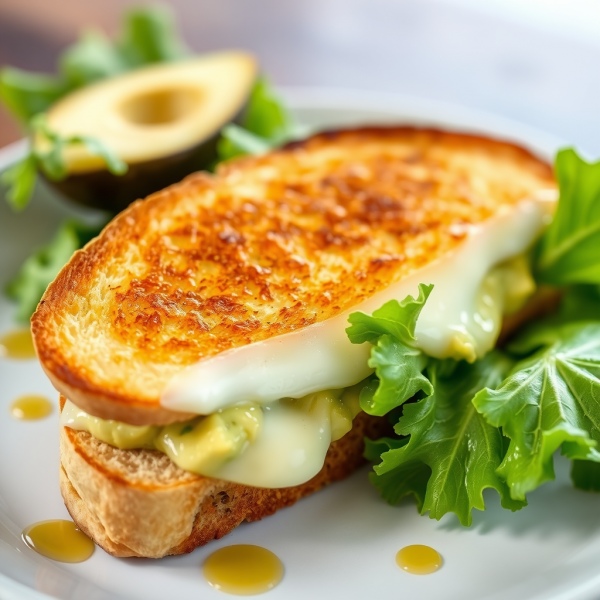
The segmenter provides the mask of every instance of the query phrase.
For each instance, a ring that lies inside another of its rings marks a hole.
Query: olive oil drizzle
[[[35,351],[31,334],[30,329],[19,329],[7,333],[0,336],[0,357],[19,360],[23,360],[32,359],[36,357]]]
[[[401,549],[396,555],[396,562],[399,567],[409,573],[420,575],[430,574],[441,568],[443,560],[440,554],[434,549],[425,545],[410,545]]]
[[[226,593],[237,595],[251,595],[266,592],[274,588],[282,579],[284,572],[283,564],[275,554],[268,550],[259,546],[251,545],[232,545],[220,549],[212,553],[205,561],[203,567],[203,574],[208,583],[216,589]]]
[[[32,394],[22,396],[16,399],[10,406],[10,412],[13,417],[19,420],[36,420],[44,418],[51,414],[53,410],[53,404],[45,397],[40,395]]]
[[[94,543],[82,532],[76,526],[72,521],[62,520],[48,520],[33,524],[23,530],[22,538],[26,545],[40,554],[55,561],[70,563],[76,563],[85,561],[92,555],[95,549]]]

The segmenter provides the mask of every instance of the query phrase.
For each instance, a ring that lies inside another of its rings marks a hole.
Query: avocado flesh
[[[242,114],[256,76],[256,63],[250,55],[240,52],[223,52],[189,60],[152,66],[84,88],[67,96],[52,107],[48,114],[48,127],[62,136],[83,135],[99,139],[130,166],[128,172],[121,176],[112,175],[101,158],[93,155],[82,145],[70,145],[63,154],[69,176],[61,181],[46,180],[62,194],[83,205],[118,212],[134,201],[180,180],[190,173],[209,167],[216,158],[216,148],[220,130],[225,124],[237,120]],[[44,152],[46,140],[36,138],[35,145]]]

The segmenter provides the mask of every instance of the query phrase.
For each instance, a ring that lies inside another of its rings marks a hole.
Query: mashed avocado
[[[211,415],[198,417],[188,421],[164,426],[135,426],[112,420],[104,420],[86,413],[67,400],[61,415],[61,425],[88,432],[96,438],[119,449],[155,449],[166,454],[182,469],[199,474],[212,473],[221,465],[236,458],[257,439],[264,424],[266,407],[250,403],[221,410]],[[280,402],[298,412],[298,418],[318,418],[331,424],[331,442],[339,439],[352,429],[352,419],[360,412],[359,396],[363,383],[345,389],[329,390],[311,394],[299,399],[284,399]]]

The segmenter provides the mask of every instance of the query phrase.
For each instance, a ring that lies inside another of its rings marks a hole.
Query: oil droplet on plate
[[[10,412],[13,417],[20,420],[35,420],[44,418],[53,412],[53,404],[44,396],[31,394],[33,395],[25,395],[18,398],[10,405]]]
[[[284,571],[283,564],[275,554],[264,548],[253,545],[232,545],[217,550],[206,559],[203,568],[203,573],[208,583],[216,589],[226,593],[238,595],[251,595],[265,592],[271,590],[281,581]]]
[[[35,358],[36,356],[33,344],[31,333],[29,329],[19,329],[0,336],[0,357],[23,360]]]
[[[443,562],[441,555],[434,549],[425,545],[411,545],[403,548],[396,554],[396,562],[399,567],[412,574],[423,575],[432,573],[436,571],[442,566]]]
[[[23,541],[31,548],[43,556],[57,561],[69,563],[78,563],[86,560],[93,554],[95,547],[94,543],[71,521],[63,520],[49,520],[36,523],[26,528],[22,534]]]

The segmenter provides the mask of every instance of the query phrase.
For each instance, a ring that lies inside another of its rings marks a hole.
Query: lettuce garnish
[[[578,489],[589,491],[600,492],[600,463],[591,461],[574,460],[572,465],[571,476],[574,486]]]
[[[427,368],[427,374],[432,386],[432,394],[418,401],[406,404],[402,416],[395,427],[395,432],[402,437],[398,440],[385,440],[369,444],[366,452],[370,457],[381,448],[382,442],[390,448],[381,455],[381,462],[375,466],[371,479],[386,500],[395,503],[404,495],[413,494],[417,499],[422,513],[429,511],[430,517],[439,519],[448,512],[454,512],[464,526],[472,523],[471,509],[485,510],[482,490],[492,487],[498,491],[503,506],[512,510],[519,510],[525,503],[512,499],[507,485],[497,472],[505,453],[505,441],[499,428],[489,424],[476,410],[472,402],[473,396],[483,387],[498,385],[512,365],[511,359],[497,351],[474,363],[432,360]]]
[[[77,145],[85,145],[90,153],[100,157],[105,161],[108,171],[116,175],[121,175],[128,171],[128,165],[100,140],[87,136],[61,136],[48,127],[44,113],[40,113],[31,119],[30,127],[31,135],[43,137],[48,145],[48,149],[42,152],[32,147],[27,156],[0,175],[0,181],[7,186],[6,199],[15,210],[20,210],[26,207],[32,195],[38,171],[43,171],[46,176],[55,181],[59,181],[67,177],[67,170],[62,151],[68,146]]]
[[[298,128],[284,104],[270,84],[264,76],[256,80],[240,125],[232,124],[226,125],[222,130],[217,149],[219,162],[243,155],[260,155],[295,138]]]
[[[541,239],[538,248],[536,270],[538,280],[555,285],[565,285],[578,283],[589,284],[600,284],[600,162],[589,163],[584,160],[572,149],[565,149],[557,153],[555,164],[555,171],[560,191],[560,200],[555,217]]]
[[[25,323],[29,321],[48,285],[72,256],[74,252],[98,234],[106,223],[104,221],[96,226],[87,225],[74,220],[68,220],[62,224],[50,242],[37,250],[26,259],[16,277],[11,280],[7,286],[6,294],[18,304],[16,320]]]
[[[562,298],[557,317],[557,321],[562,322],[581,321],[600,320],[600,286],[582,285],[575,285],[567,289]]]
[[[121,34],[113,42],[100,31],[85,31],[75,44],[65,50],[59,58],[57,73],[53,75],[34,73],[11,67],[0,69],[0,100],[24,126],[28,125],[30,118],[45,111],[62,96],[80,87],[149,64],[182,58],[188,53],[176,30],[172,13],[165,5],[153,5],[129,9],[125,14]]]
[[[508,483],[513,498],[524,499],[526,494],[545,482],[554,479],[552,456],[558,448],[569,458],[600,462],[600,453],[596,448],[600,435],[600,323],[568,323],[558,327],[551,323],[540,323],[516,339],[510,346],[512,353],[529,356],[516,365],[513,371],[498,387],[488,386],[477,394],[472,403],[490,424],[501,428],[511,442],[497,473]]]
[[[364,411],[377,415],[402,413],[394,429],[398,437],[367,441],[366,456],[376,464],[370,478],[387,502],[396,503],[405,495],[415,495],[420,511],[438,519],[448,512],[455,513],[463,525],[470,525],[472,508],[484,509],[482,490],[489,487],[497,489],[503,506],[515,511],[526,504],[526,494],[554,477],[553,455],[558,449],[573,462],[571,477],[576,488],[600,492],[600,291],[600,163],[588,164],[571,149],[560,151],[555,162],[561,197],[556,215],[536,247],[534,269],[539,282],[563,287],[563,298],[557,314],[534,323],[512,341],[504,351],[495,350],[474,364],[429,358],[418,349],[414,338],[415,324],[432,287],[421,285],[419,297],[385,305],[370,317],[361,313],[350,314],[348,333],[352,343],[373,343],[369,365],[377,370],[360,397]]]
[[[434,286],[420,284],[418,298],[409,296],[401,302],[394,300],[388,302],[370,316],[360,312],[350,314],[349,321],[351,325],[346,331],[351,342],[357,344],[368,342],[374,345],[368,365],[376,370],[376,379],[370,380],[360,393],[360,404],[362,409],[369,414],[381,416],[399,406],[420,391],[430,395],[433,391],[431,383],[423,373],[427,360],[426,356],[417,348],[414,332],[418,317]]]
[[[470,525],[472,508],[484,510],[482,490],[489,487],[496,489],[505,508],[516,510],[526,504],[526,494],[545,482],[554,479],[553,454],[560,447],[565,456],[575,460],[572,476],[576,487],[600,491],[600,468],[592,463],[600,461],[597,443],[600,439],[600,321],[560,321],[553,317],[534,325],[509,345],[507,352],[496,350],[474,364],[421,357],[422,370],[402,360],[378,370],[376,378],[365,386],[368,401],[364,407],[370,414],[383,415],[404,403],[401,417],[393,429],[399,437],[367,442],[366,456],[377,464],[370,478],[386,500],[394,504],[407,494],[415,495],[420,510],[437,519],[449,512],[455,513],[463,525]],[[395,311],[388,305],[386,316],[397,331],[402,331],[401,320],[408,331],[414,332],[414,321],[399,309],[402,304],[412,304],[416,301],[409,296],[404,303],[396,303]],[[401,389],[402,370],[408,382],[420,377],[429,384],[421,386],[410,401],[407,393],[396,394],[394,390]],[[380,354],[379,339],[393,337],[388,333],[377,338],[371,333],[361,338],[373,344],[371,362]],[[355,312],[351,320],[363,323],[364,315]]]

